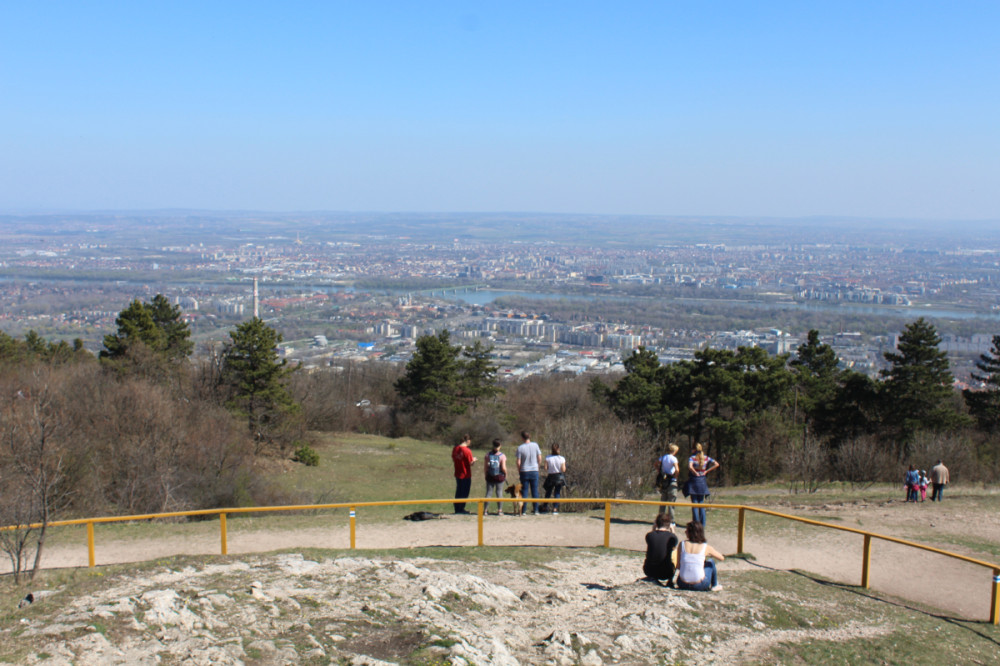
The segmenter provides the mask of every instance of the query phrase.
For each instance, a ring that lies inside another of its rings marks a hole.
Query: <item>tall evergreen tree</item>
[[[163,344],[162,351],[168,358],[175,360],[188,357],[193,350],[193,343],[190,339],[191,332],[189,326],[181,317],[180,306],[171,305],[166,297],[161,294],[157,294],[150,303],[146,306],[152,317],[154,324],[163,336]]]
[[[820,342],[818,330],[813,329],[808,332],[807,341],[798,347],[796,357],[790,363],[796,378],[796,410],[802,412],[813,433],[825,434],[830,430],[832,417],[831,411],[840,385],[841,372],[839,368],[839,359],[831,346]]]
[[[841,372],[839,386],[833,397],[833,402],[826,414],[829,420],[817,429],[817,433],[829,436],[835,445],[847,440],[875,433],[880,425],[880,403],[879,384],[866,375],[852,370]]]
[[[655,435],[661,435],[667,428],[667,419],[662,401],[663,381],[660,362],[656,353],[640,346],[622,361],[627,374],[616,383],[614,387],[606,392],[607,401],[613,412],[623,421],[639,424]]]
[[[104,349],[100,353],[100,357],[113,360],[124,357],[133,346],[141,344],[160,357],[170,361],[176,361],[187,357],[193,349],[188,324],[181,319],[179,307],[170,305],[169,301],[160,293],[148,304],[135,299],[116,317],[117,333],[104,336]]]
[[[461,371],[460,347],[451,345],[449,331],[445,329],[436,335],[427,335],[419,337],[416,342],[416,350],[406,367],[405,373],[395,384],[396,391],[403,400],[405,411],[425,417],[435,422],[450,414],[462,413],[465,408],[459,400]]]
[[[972,373],[973,378],[984,383],[987,387],[979,392],[967,389],[962,393],[971,414],[975,418],[980,429],[990,433],[994,433],[1000,430],[1000,335],[994,335],[989,353],[980,355],[980,359],[975,364],[980,373]]]
[[[283,417],[297,412],[298,408],[286,385],[288,375],[296,369],[287,365],[287,361],[278,357],[277,346],[282,340],[282,336],[258,318],[254,318],[239,325],[230,335],[231,341],[224,347],[222,357],[222,380],[230,388],[231,396],[227,403],[228,407],[246,418],[249,431],[258,445],[256,450],[261,451],[261,444],[272,440],[276,430],[282,423]]]
[[[914,435],[921,430],[939,432],[962,424],[963,420],[952,405],[953,381],[947,354],[938,348],[941,339],[933,325],[921,318],[907,325],[899,340],[896,352],[885,352],[884,357],[892,365],[880,373],[884,381],[882,391],[885,424],[897,441],[899,455],[905,455]]]
[[[494,348],[484,346],[480,340],[476,340],[472,347],[466,347],[462,353],[464,360],[461,364],[461,396],[467,402],[471,402],[472,406],[476,407],[481,399],[487,399],[503,393],[504,389],[497,385],[497,366],[492,363],[491,356]]]
[[[655,353],[641,347],[624,361],[628,374],[609,390],[602,391],[614,413],[623,420],[639,423],[655,435],[686,435],[691,441],[709,444],[720,458],[725,459],[733,454],[754,424],[767,413],[785,406],[793,379],[786,367],[786,356],[771,357],[764,349],[746,347],[736,351],[708,348],[696,352],[694,360],[661,366]]]

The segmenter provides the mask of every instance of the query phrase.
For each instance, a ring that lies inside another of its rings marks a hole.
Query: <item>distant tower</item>
[[[253,314],[254,318],[259,318],[259,299],[258,280],[255,276],[253,279]]]

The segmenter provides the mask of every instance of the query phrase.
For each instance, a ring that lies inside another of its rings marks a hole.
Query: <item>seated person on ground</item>
[[[672,581],[675,570],[675,562],[678,539],[671,526],[670,517],[667,513],[661,513],[656,516],[653,530],[646,534],[647,550],[642,572],[649,578],[664,581]]]
[[[721,561],[725,559],[723,555],[707,544],[704,532],[704,528],[701,523],[692,521],[686,525],[686,540],[680,545],[678,578],[676,584],[679,589],[702,591],[708,590],[717,591],[723,589],[718,583],[718,575],[713,557]]]

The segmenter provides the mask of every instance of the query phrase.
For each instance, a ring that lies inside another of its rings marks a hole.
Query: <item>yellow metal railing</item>
[[[753,512],[824,528],[853,533],[864,537],[861,573],[861,588],[870,588],[870,564],[873,540],[880,540],[926,551],[992,570],[991,602],[988,622],[1000,625],[1000,565],[904,539],[751,506],[723,504],[696,504],[685,502],[668,502],[645,500],[566,498],[535,498],[521,499],[499,498],[465,498],[464,503],[477,503],[477,546],[484,546],[484,512],[487,502],[518,503],[604,504],[604,547],[610,547],[611,505],[636,505],[710,508],[738,511],[737,532],[737,553],[745,553],[746,512]],[[398,506],[453,504],[456,499],[383,501],[281,506],[224,508],[124,516],[115,516],[54,521],[48,523],[50,527],[87,525],[88,567],[96,567],[94,524],[147,520],[163,518],[219,515],[220,521],[221,555],[228,554],[227,516],[233,514],[263,513],[348,508],[349,515],[350,549],[356,549],[356,512],[358,507]],[[14,529],[18,526],[8,526],[0,530]]]

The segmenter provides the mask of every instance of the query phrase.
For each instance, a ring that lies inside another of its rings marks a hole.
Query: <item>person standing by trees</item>
[[[679,460],[675,457],[680,448],[675,444],[671,443],[668,447],[668,452],[659,458],[656,464],[661,494],[661,501],[668,502],[676,502],[677,496],[679,469]],[[671,524],[675,523],[674,507],[661,504],[658,511],[659,514],[667,513]]]
[[[919,483],[919,474],[914,465],[909,465],[908,471],[906,473],[904,479],[904,484],[906,492],[906,502],[912,502],[916,503],[918,501]]]
[[[519,474],[519,480],[522,485],[523,496],[527,498],[529,490],[534,500],[539,497],[538,489],[539,471],[542,461],[542,456],[539,445],[531,440],[527,431],[521,431],[522,444],[517,449],[517,459]],[[532,513],[536,515],[540,506],[535,501]]]
[[[547,456],[545,460],[547,475],[544,483],[545,497],[547,499],[553,496],[557,499],[561,497],[561,491],[565,484],[566,461],[564,457],[560,455],[560,447],[558,443],[554,443],[551,448],[551,455]],[[559,503],[553,503],[551,510],[552,515],[558,515]]]
[[[720,464],[712,458],[705,455],[702,444],[698,443],[695,448],[695,454],[689,458],[688,494],[692,502],[696,504],[703,504],[710,493],[706,478],[707,474],[719,468]],[[705,508],[692,507],[693,520],[704,526],[707,518]]]
[[[485,468],[486,492],[484,497],[489,498],[491,495],[499,499],[502,495],[503,487],[507,475],[506,456],[501,451],[502,441],[494,438],[491,451],[487,454]],[[497,502],[497,515],[502,516],[503,514],[501,502]]]
[[[931,501],[942,501],[943,497],[943,489],[950,481],[950,477],[948,469],[939,458],[931,471],[932,492]]]
[[[470,448],[471,438],[467,433],[458,445],[453,448],[452,457],[454,464],[456,483],[455,499],[465,499],[469,497],[471,488],[471,467],[477,460],[473,455]],[[454,514],[467,514],[466,502],[455,502],[454,507]]]

